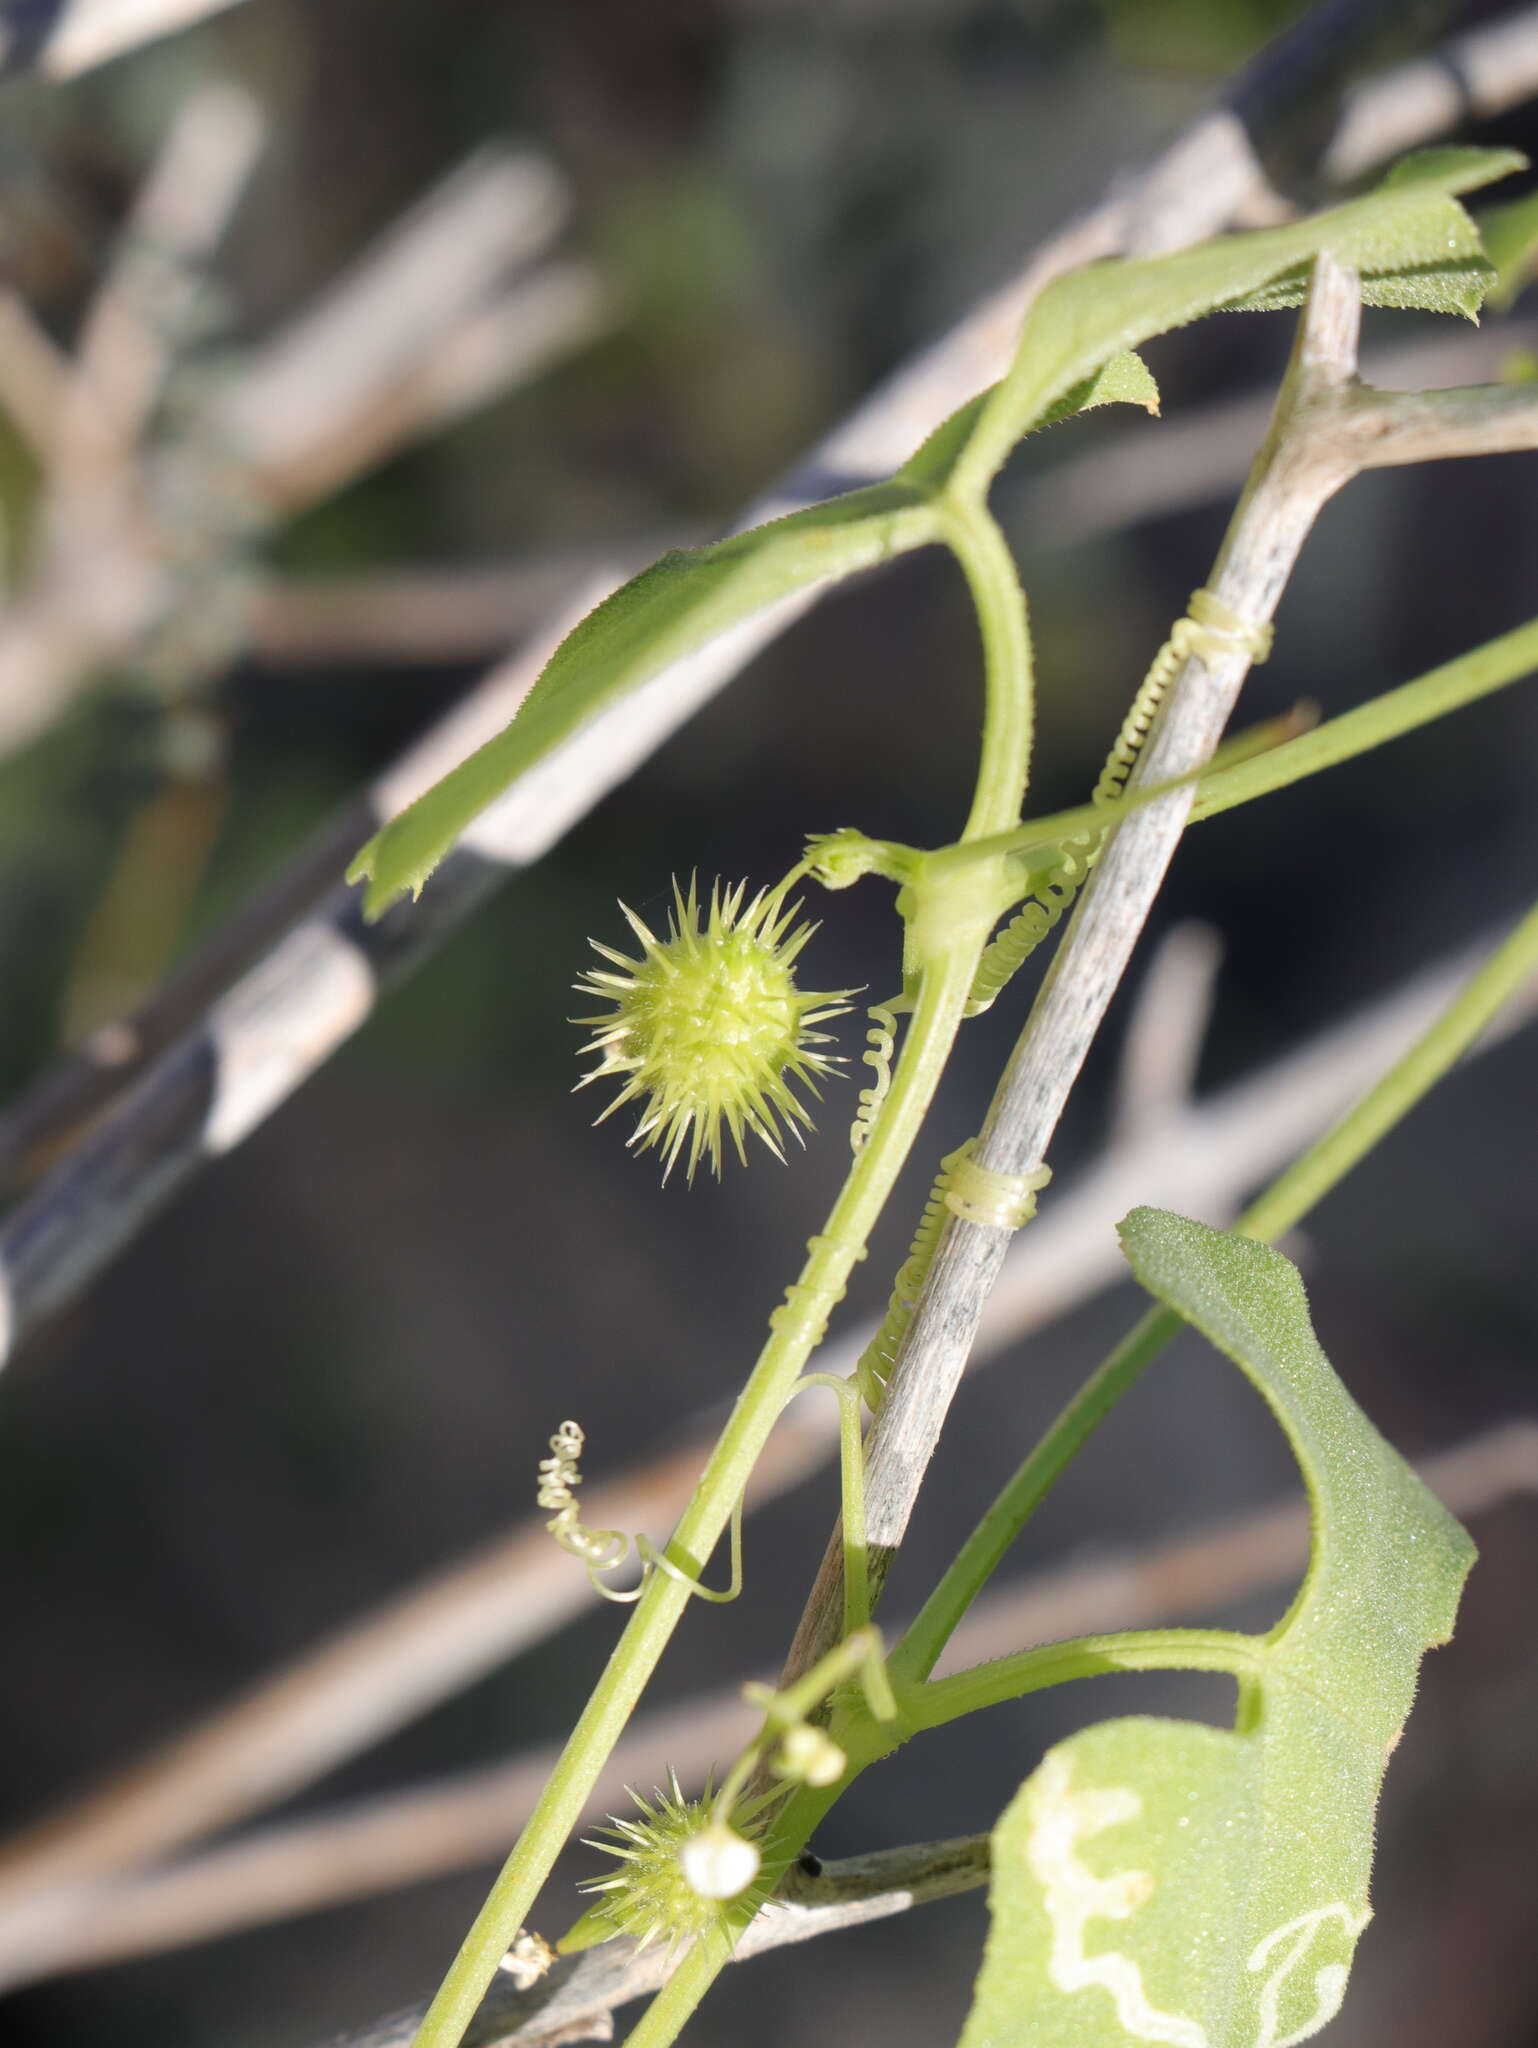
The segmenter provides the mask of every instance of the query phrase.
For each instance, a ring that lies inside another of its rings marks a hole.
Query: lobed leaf
[[[1166,257],[1098,263],[1055,280],[1037,298],[1027,316],[1014,364],[981,413],[955,473],[974,489],[992,477],[1020,438],[1041,421],[1055,401],[1111,355],[1212,312],[1295,303],[1312,260],[1326,249],[1364,278],[1364,296],[1382,303],[1467,311],[1477,306],[1476,291],[1490,275],[1474,223],[1454,196],[1522,168],[1526,160],[1514,151],[1453,149],[1421,152],[1398,165],[1374,192],[1308,219],[1275,229],[1225,236]]]
[[[1285,305],[1300,296],[1309,263],[1326,247],[1362,274],[1366,294],[1381,303],[1473,312],[1489,274],[1473,224],[1453,195],[1522,166],[1512,151],[1444,150],[1410,159],[1369,196],[1293,226],[1234,236],[1149,261],[1099,264],[1055,281],[1031,307],[1013,368],[1004,380],[947,419],[891,482],[857,490],[700,549],[672,552],[599,605],[561,644],[513,722],[383,829],[357,856],[348,878],[368,881],[366,912],[375,917],[407,890],[414,894],[461,834],[509,785],[595,714],[682,658],[775,605],[939,538],[943,518],[935,500],[953,488],[980,492],[1023,435],[1086,407],[1121,400],[1157,409],[1157,388],[1133,350],[1140,341],[1223,307]]]
[[[1297,1270],[1263,1245],[1145,1208],[1123,1223],[1123,1246],[1139,1280],[1239,1365],[1267,1401],[1292,1444],[1308,1488],[1315,1529],[1310,1567],[1291,1610],[1255,1647],[1232,1731],[1145,1716],[1100,1723],[1048,1752],[995,1830],[990,1939],[961,2048],[1121,2048],[1149,2042],[1172,2048],[1288,2048],[1317,2032],[1339,2009],[1355,1944],[1368,1919],[1373,1816],[1385,1762],[1407,1715],[1423,1650],[1447,1638],[1473,1550],[1465,1534],[1356,1407],[1317,1345]]]

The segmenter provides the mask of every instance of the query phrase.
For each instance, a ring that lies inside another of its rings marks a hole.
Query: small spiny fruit
[[[686,1800],[675,1772],[669,1772],[669,1791],[656,1790],[650,1802],[631,1789],[640,1817],[615,1820],[605,1832],[614,1840],[588,1838],[587,1844],[619,1859],[620,1869],[612,1876],[584,1881],[578,1888],[595,1896],[591,1913],[607,1923],[609,1933],[628,1935],[643,1948],[658,1939],[677,1951],[696,1941],[723,1938],[730,1918],[746,1905],[757,1911],[771,1891],[756,1841],[714,1813],[709,1787],[700,1800]]]
[[[660,939],[634,912],[620,905],[643,950],[638,960],[591,941],[610,968],[590,970],[577,985],[580,992],[614,1006],[602,1015],[574,1020],[590,1028],[598,1063],[577,1086],[613,1077],[623,1084],[599,1121],[633,1100],[645,1103],[630,1144],[640,1151],[661,1148],[665,1178],[685,1152],[689,1179],[705,1156],[719,1178],[723,1129],[745,1163],[744,1135],[754,1134],[782,1159],[780,1124],[799,1137],[811,1118],[790,1087],[796,1081],[817,1095],[816,1080],[833,1071],[837,1061],[817,1050],[829,1036],[811,1027],[847,1010],[850,991],[803,993],[795,987],[794,962],[816,926],[795,923],[799,905],[784,906],[784,886],[746,900],[746,884],[713,887],[704,915],[693,881],[686,895],[676,883],[668,935]]]

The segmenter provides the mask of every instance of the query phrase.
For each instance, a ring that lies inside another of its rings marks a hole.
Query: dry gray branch
[[[78,353],[56,395],[59,409],[40,430],[50,466],[25,577],[0,625],[0,754],[12,752],[46,729],[61,709],[61,692],[113,650],[131,644],[154,622],[166,582],[163,545],[136,460],[137,444],[184,338],[185,323],[205,283],[207,265],[253,169],[266,132],[255,103],[232,88],[213,85],[195,94],[180,110],[144,183],[84,324]],[[19,316],[11,322],[14,364],[21,368]]]
[[[1471,119],[1489,119],[1538,93],[1538,7],[1526,6],[1451,39],[1435,51],[1412,60],[1359,87],[1348,96],[1334,136],[1322,159],[1322,173],[1331,184],[1347,185],[1381,163]]]
[[[33,69],[54,80],[70,79],[143,45],[175,33],[237,4],[237,0],[63,0],[55,7],[40,8],[23,0],[9,0],[0,11],[0,72]]]
[[[1220,551],[1210,587],[1231,613],[1258,626],[1268,624],[1319,510],[1348,480],[1369,467],[1538,448],[1538,396],[1529,385],[1497,385],[1430,393],[1392,393],[1355,383],[1360,306],[1356,279],[1326,256],[1318,264],[1275,416]],[[1086,886],[997,1091],[978,1143],[977,1158],[989,1170],[1018,1175],[1040,1161],[1145,922],[1191,808],[1185,788],[1142,808],[1113,832]],[[948,1218],[867,1444],[867,1499],[871,1584],[878,1593],[904,1530],[1006,1248],[1006,1231]],[[1241,645],[1189,659],[1177,674],[1131,780],[1136,787],[1188,776],[1211,759],[1252,662]],[[842,1571],[839,1532],[834,1533],[787,1667],[787,1679],[808,1668],[838,1636]]]
[[[1014,499],[1014,524],[1029,547],[1067,546],[1152,519],[1169,516],[1219,499],[1241,486],[1271,413],[1275,393],[1269,389],[1196,406],[1155,426],[1147,423],[1105,434],[1096,446],[1060,462],[1025,481]],[[1538,320],[1506,319],[1449,335],[1435,335],[1366,356],[1362,367],[1369,382],[1395,390],[1418,390],[1494,379],[1517,352],[1538,346]]]
[[[487,301],[441,321],[442,332],[428,342],[389,380],[381,379],[373,391],[356,392],[318,419],[312,401],[326,386],[309,382],[308,433],[296,433],[293,420],[284,418],[284,453],[255,441],[246,442],[253,488],[273,507],[292,511],[328,495],[398,450],[473,413],[500,392],[534,380],[541,372],[598,338],[612,322],[612,305],[594,269],[584,261],[550,261],[498,290]]]
[[[547,357],[563,331],[581,331],[595,310],[592,274],[572,265],[557,270],[552,288],[534,287],[521,303],[531,328],[522,342],[507,333],[520,282],[529,290],[535,264],[551,249],[570,216],[570,191],[553,167],[535,154],[487,146],[458,166],[359,257],[321,296],[257,351],[219,410],[216,436],[237,453],[265,501],[289,509],[305,503],[416,432],[410,393],[420,392],[415,410],[425,422],[465,408],[495,388],[495,366],[482,360],[473,379],[465,374],[463,333],[489,318],[499,326],[501,346]]]
[[[307,311],[254,354],[236,377],[187,414],[175,438],[151,437],[152,412],[182,348],[221,226],[236,202],[260,140],[260,121],[247,97],[221,85],[202,91],[180,111],[122,235],[70,366],[51,392],[36,335],[17,307],[0,329],[0,386],[18,401],[54,398],[57,407],[31,428],[50,458],[39,536],[11,611],[0,624],[0,755],[36,737],[95,674],[130,655],[153,666],[152,635],[174,660],[217,672],[248,631],[238,565],[260,531],[419,436],[453,420],[592,339],[610,317],[593,271],[580,263],[537,263],[567,219],[565,183],[537,157],[484,147],[424,199]]]
[[[1222,939],[1211,926],[1192,921],[1175,926],[1159,944],[1146,970],[1120,1051],[1112,1123],[1112,1149],[1133,1143],[1174,1120],[1194,1095],[1197,1069],[1215,996],[1222,955]]]
[[[767,1910],[743,1936],[732,1959],[738,1963],[770,1949],[873,1921],[984,1884],[988,1870],[987,1840],[974,1837],[876,1852],[823,1865],[818,1875],[800,1878],[796,1897]],[[658,1988],[669,1966],[654,1950],[639,1954],[629,1941],[617,1941],[557,1965],[549,1977],[525,1993],[499,1981],[466,2038],[467,2048],[487,2048],[493,2042],[553,2048],[560,2042],[613,2039],[613,2010]],[[407,2048],[421,2015],[417,2008],[335,2043],[333,2048]]]
[[[563,1622],[594,1599],[583,1573],[555,1554],[537,1517],[294,1662],[180,1740],[0,1847],[0,1975],[37,1948],[40,1914],[55,1931],[93,1919],[95,1885],[156,1859],[306,1783]],[[1168,1115],[1118,1144],[1013,1245],[982,1321],[972,1363],[991,1358],[1123,1274],[1114,1225],[1134,1202],[1152,1200],[1216,1222],[1226,1221],[1253,1186],[1327,1126],[1409,1047],[1467,976],[1462,955],[1294,1050],[1284,1060],[1199,1104],[1171,1102]],[[711,1439],[707,1418],[678,1451],[595,1492],[589,1510],[603,1524],[660,1531],[674,1518]],[[800,1402],[783,1418],[755,1475],[749,1512],[828,1459],[836,1445],[831,1410]],[[819,1363],[847,1373],[874,1331],[863,1325],[835,1339]],[[1538,985],[1505,1012],[1484,1043],[1493,1043],[1538,1013]],[[1037,1633],[1069,1632],[1070,1619],[1033,1625]],[[1145,1012],[1162,999],[1154,989],[1139,1004]]]
[[[204,1158],[239,1140],[357,1027],[373,1008],[377,965],[398,974],[450,930],[507,873],[542,852],[801,611],[808,600],[796,599],[728,634],[593,720],[482,816],[441,869],[424,899],[364,932],[349,897],[339,892],[282,942],[245,988],[233,990],[207,1025],[146,1072],[138,1088],[0,1233],[0,1361],[27,1327],[77,1289]],[[1367,39],[1391,26],[1398,9],[1386,0],[1359,0],[1359,5],[1318,8],[1261,57],[1219,107],[1204,115],[1141,173],[1119,179],[1108,195],[1044,244],[1014,283],[987,299],[943,340],[883,385],[794,471],[782,491],[747,514],[747,522],[825,494],[852,476],[889,474],[939,420],[1003,369],[1028,300],[1052,276],[1107,252],[1168,248],[1218,230],[1270,192],[1249,136],[1266,133],[1300,104],[1329,97]],[[254,1068],[251,1051],[269,1076],[259,1097],[247,1088],[232,1113],[219,1101],[225,1073],[247,1079]],[[576,609],[552,623],[552,642],[577,621]],[[446,733],[439,773],[453,764]]]
[[[1059,1117],[1157,894],[1193,799],[1188,786],[1144,806],[1108,837],[1004,1075],[977,1143],[976,1157],[990,1171],[1022,1175],[1043,1161]],[[1210,586],[1229,612],[1259,629],[1269,622],[1318,511],[1352,471],[1336,448],[1335,423],[1355,366],[1361,307],[1357,278],[1326,255],[1319,260],[1270,428],[1222,545]],[[1008,1230],[949,1217],[867,1440],[866,1509],[872,1593],[878,1598],[936,1444],[1008,1243]],[[1182,663],[1133,775],[1133,786],[1185,778],[1211,758],[1253,658],[1233,636],[1224,649]],[[811,1667],[839,1637],[842,1606],[842,1530],[832,1535],[786,1665],[787,1685]]]
[[[433,1784],[268,1829],[118,1885],[37,1895],[27,1940],[6,1956],[5,1980],[17,1983],[159,1950],[416,1882],[496,1858],[527,1816],[557,1754],[543,1750]],[[1224,1605],[1282,1583],[1301,1571],[1308,1552],[1308,1518],[1302,1500],[1290,1500],[1151,1548],[1129,1549],[1048,1571],[982,1597],[959,1628],[939,1666],[941,1674],[1066,1635],[1197,1621]],[[623,1805],[626,1784],[660,1782],[675,1763],[687,1787],[699,1785],[708,1759],[728,1756],[755,1731],[758,1717],[731,1687],[678,1706],[635,1716],[586,1809],[589,1821]],[[1421,1474],[1453,1511],[1468,1519],[1538,1492],[1538,1421],[1505,1423],[1423,1462]],[[654,1984],[624,1977],[623,1997],[639,1996]],[[774,1942],[772,1915],[757,1925],[765,1946]],[[599,1969],[585,1990],[617,1981]]]
[[[251,602],[251,648],[261,661],[275,666],[359,662],[374,666],[480,659],[492,649],[509,646],[540,626],[553,608],[566,607],[613,556],[613,549],[576,549],[491,562],[392,570],[388,573],[341,577],[272,578],[258,585]],[[649,560],[678,541],[658,537],[626,548],[638,561]],[[0,296],[0,358],[3,354],[4,299]]]

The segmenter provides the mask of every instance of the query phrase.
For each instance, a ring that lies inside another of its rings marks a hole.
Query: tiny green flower
[[[816,1079],[833,1071],[837,1061],[814,1048],[831,1040],[812,1027],[847,1010],[850,991],[801,993],[794,980],[794,961],[817,927],[796,921],[799,905],[784,906],[784,885],[745,901],[746,884],[713,887],[704,917],[693,881],[686,896],[676,882],[668,935],[661,940],[632,910],[620,905],[643,950],[638,960],[591,941],[610,967],[585,974],[577,989],[614,1006],[605,1014],[573,1020],[591,1028],[598,1064],[577,1086],[612,1077],[623,1085],[598,1122],[630,1101],[645,1099],[642,1114],[629,1143],[642,1152],[656,1145],[663,1153],[664,1181],[687,1147],[687,1176],[705,1156],[719,1178],[723,1128],[745,1164],[744,1135],[752,1132],[782,1159],[779,1123],[798,1137],[811,1118],[790,1087],[796,1081],[817,1095]]]

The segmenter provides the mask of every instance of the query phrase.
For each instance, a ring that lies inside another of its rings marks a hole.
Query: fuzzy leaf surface
[[[1373,1817],[1385,1762],[1408,1713],[1423,1650],[1448,1638],[1473,1549],[1465,1533],[1375,1430],[1342,1385],[1316,1341],[1296,1268],[1261,1244],[1143,1208],[1122,1225],[1123,1246],[1139,1280],[1243,1369],[1288,1435],[1307,1485],[1315,1530],[1309,1570],[1288,1614],[1254,1645],[1233,1730],[1141,1716],[1097,1724],[1050,1750],[1005,1813],[993,1837],[992,1928],[962,2048],[1289,2048],[1316,2033],[1339,2009],[1356,1940],[1367,1921]]]
[[[921,490],[893,482],[848,493],[699,549],[670,551],[592,610],[560,644],[512,722],[401,813],[366,845],[349,871],[350,880],[369,878],[367,912],[374,917],[406,891],[416,892],[467,826],[517,778],[604,706],[647,683],[667,666],[783,599],[854,573],[935,539],[936,513]]]
[[[1312,260],[1325,250],[1362,276],[1365,297],[1378,303],[1465,312],[1477,309],[1477,290],[1491,274],[1475,225],[1455,195],[1522,169],[1525,160],[1513,150],[1429,150],[1402,162],[1373,193],[1286,227],[1225,236],[1164,257],[1098,263],[1055,280],[1037,297],[1027,316],[1015,362],[980,415],[958,472],[973,486],[993,476],[1018,441],[1044,418],[1055,401],[1114,354],[1215,311],[1295,304]]]
[[[645,684],[663,669],[787,597],[844,578],[937,538],[938,519],[931,501],[947,470],[942,430],[930,440],[937,454],[929,474],[857,490],[698,549],[671,551],[596,607],[559,646],[514,721],[377,834],[356,860],[349,878],[370,880],[366,907],[372,917],[409,889],[414,894],[472,820],[541,757],[606,705]],[[1158,412],[1158,389],[1146,366],[1131,351],[1119,351],[1064,396],[1043,425],[1093,407],[1124,401]],[[978,408],[976,400],[947,424],[963,442]]]

